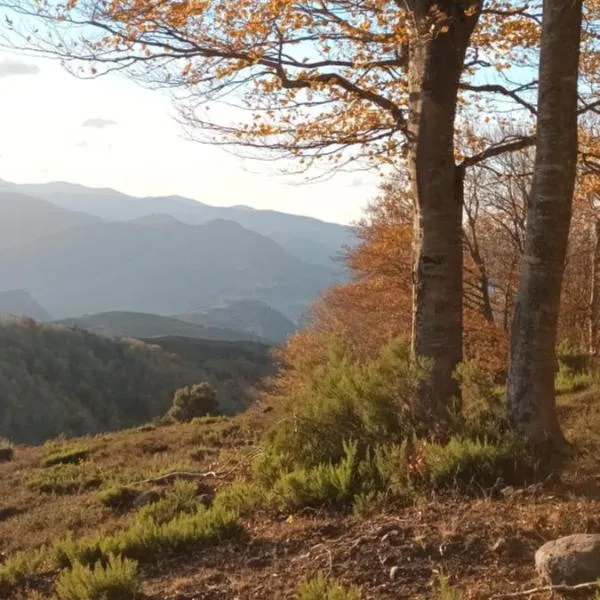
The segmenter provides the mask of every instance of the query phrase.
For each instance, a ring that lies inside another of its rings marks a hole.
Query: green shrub
[[[453,377],[458,381],[461,391],[461,399],[458,411],[453,414],[453,423],[455,432],[459,431],[470,437],[486,437],[490,439],[500,439],[508,430],[504,397],[504,390],[495,384],[491,376],[479,369],[475,362],[464,362],[457,367]]]
[[[410,437],[416,429],[428,428],[431,424],[418,402],[418,387],[427,371],[425,364],[413,359],[408,345],[395,341],[386,345],[375,359],[363,362],[353,360],[343,342],[338,340],[331,343],[327,361],[306,375],[306,384],[298,393],[292,393],[283,400],[284,419],[279,422],[267,433],[265,458],[267,462],[272,460],[271,452],[292,462],[296,467],[311,467],[322,464],[339,462],[344,457],[344,442],[350,439],[357,440],[359,458],[363,455],[367,447]]]
[[[32,490],[43,493],[53,493],[61,495],[75,494],[99,487],[102,483],[102,479],[97,469],[88,462],[82,465],[64,464],[58,464],[48,468],[38,469],[34,469],[26,474],[24,480],[26,487]]]
[[[199,501],[197,495],[197,486],[193,482],[177,480],[171,489],[169,489],[165,495],[155,502],[143,506],[139,509],[138,514],[140,519],[147,519],[159,525],[170,521],[182,514],[187,514],[195,512],[199,505]]]
[[[555,391],[559,394],[573,393],[584,390],[592,386],[594,382],[594,377],[590,372],[584,371],[577,371],[564,362],[559,360],[559,370],[555,377]]]
[[[61,600],[134,600],[140,588],[140,584],[137,569],[137,562],[110,555],[105,565],[99,562],[90,567],[77,563],[73,565],[72,569],[63,572],[59,577],[56,588],[58,596]]]
[[[341,584],[335,581],[330,580],[322,574],[320,574],[311,579],[307,579],[301,582],[298,588],[298,600],[360,600],[361,596],[360,589],[354,586],[350,587],[345,587]]]
[[[43,562],[45,557],[44,549],[39,550],[17,552],[10,554],[0,566],[0,593],[4,593],[35,575]]]
[[[200,504],[193,514],[181,514],[166,523],[157,523],[150,517],[138,514],[129,527],[109,535],[98,534],[79,540],[67,537],[55,542],[50,552],[51,559],[57,568],[64,568],[78,563],[89,565],[100,560],[106,561],[111,554],[118,555],[144,562],[152,562],[174,553],[185,551],[232,536],[240,530],[240,525],[234,512],[216,507],[209,509]]]
[[[457,487],[465,489],[474,485],[480,487],[488,487],[500,482],[508,483],[519,482],[534,472],[535,466],[522,444],[515,439],[507,437],[503,440],[494,442],[453,436],[447,444],[441,444],[433,442],[423,444],[425,480],[435,489]]]
[[[169,411],[167,416],[178,422],[188,422],[195,418],[205,416],[218,411],[218,404],[216,392],[208,382],[202,382],[191,386],[187,386],[176,391],[173,400],[173,405]]]
[[[7,462],[12,460],[14,456],[14,447],[12,443],[9,439],[4,438],[0,438],[0,462]]]
[[[88,458],[90,453],[89,448],[82,446],[73,446],[62,449],[58,452],[54,452],[45,457],[42,462],[42,466],[46,467],[50,467],[61,464],[79,464]]]
[[[141,490],[126,486],[117,486],[102,490],[99,494],[100,502],[105,506],[118,510],[123,509],[129,506],[141,492]]]
[[[463,600],[463,595],[459,591],[450,584],[447,576],[441,575],[439,578],[439,587],[437,595],[438,600]]]
[[[235,513],[241,516],[253,513],[258,510],[270,507],[272,504],[272,498],[270,493],[263,487],[257,483],[238,480],[220,489],[217,493],[213,502],[214,508],[221,508]]]

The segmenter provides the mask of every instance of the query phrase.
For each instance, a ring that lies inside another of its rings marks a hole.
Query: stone
[[[399,567],[397,566],[392,566],[389,573],[389,576],[392,581],[395,580],[399,573]]]
[[[535,563],[537,572],[544,581],[551,585],[559,585],[563,584],[571,586],[583,583],[592,582],[600,578],[600,534],[576,534],[557,539],[546,543],[538,549],[535,555]]]

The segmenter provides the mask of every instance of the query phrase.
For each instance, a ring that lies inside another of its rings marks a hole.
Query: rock
[[[395,580],[398,575],[399,571],[399,567],[397,566],[392,566],[390,569],[389,576],[392,581]]]
[[[133,500],[132,505],[135,509],[145,505],[150,504],[159,500],[161,496],[159,493],[153,490],[149,490],[140,493],[137,497]]]
[[[600,534],[577,534],[560,538],[545,544],[538,549],[535,555],[536,571],[548,583],[552,585],[558,585],[562,584],[573,585],[594,581],[600,577]]]

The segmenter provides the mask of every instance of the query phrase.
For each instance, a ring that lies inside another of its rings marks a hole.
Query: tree
[[[563,438],[555,408],[554,378],[557,367],[555,350],[561,288],[572,208],[578,150],[577,131],[577,93],[582,15],[582,0],[544,0],[540,55],[536,155],[533,181],[529,200],[524,251],[519,287],[512,324],[509,371],[507,390],[509,416],[512,426],[534,444],[548,443],[561,445]]]
[[[530,25],[519,29],[511,24],[522,19],[531,24],[533,17],[489,0],[489,10],[476,0],[417,0],[313,1],[263,0],[149,3],[141,0],[117,0],[108,4],[97,0],[72,0],[65,5],[29,0],[3,0],[0,5],[55,26],[52,37],[43,42],[38,31],[24,47],[36,46],[67,61],[93,61],[92,75],[116,69],[127,69],[146,82],[184,89],[191,100],[180,105],[183,119],[196,130],[207,132],[212,143],[243,146],[298,157],[310,166],[319,158],[330,159],[333,166],[361,168],[367,164],[408,166],[410,185],[415,201],[413,343],[415,352],[434,361],[431,379],[422,392],[437,406],[457,391],[452,374],[462,355],[462,182],[465,164],[455,165],[454,136],[459,93],[472,94],[492,93],[513,99],[518,95],[502,86],[473,86],[461,81],[483,68],[494,70],[496,65],[480,59],[480,50],[490,48],[509,31],[536,31]],[[240,109],[250,109],[254,115],[238,124],[207,117],[216,111],[202,111],[203,103],[224,97]],[[468,49],[476,24],[487,9],[487,18],[496,21],[493,35],[480,36],[477,48]],[[511,140],[467,158],[469,165],[532,140]],[[74,36],[72,27],[83,29],[83,38]]]
[[[178,389],[174,395],[172,408],[168,411],[168,416],[177,421],[184,422],[188,422],[195,418],[217,413],[218,411],[218,403],[216,393],[210,384],[206,382],[203,382]]]

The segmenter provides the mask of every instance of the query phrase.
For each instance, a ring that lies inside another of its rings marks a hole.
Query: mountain
[[[26,289],[57,319],[109,311],[129,311],[170,315],[187,313],[198,308],[249,298],[265,302],[295,322],[320,292],[340,278],[333,269],[302,261],[270,238],[248,230],[233,221],[215,220],[202,225],[187,225],[172,219],[162,220],[149,223],[103,222],[69,229],[9,248],[0,253],[0,280],[5,288]]]
[[[295,324],[281,313],[263,302],[246,299],[208,308],[200,311],[180,315],[179,319],[207,327],[227,327],[279,343],[283,342],[288,336],[296,330]]]
[[[164,414],[171,404],[174,392],[180,387],[205,380],[210,382],[216,390],[221,409],[229,413],[239,411],[250,401],[253,388],[262,378],[272,372],[268,356],[268,346],[243,341],[239,348],[235,342],[189,340],[196,343],[177,342],[177,338],[158,338],[149,345],[140,341],[117,341],[85,331],[50,325],[42,325],[30,320],[0,321],[0,435],[21,443],[36,443],[61,434],[71,436],[112,430],[139,425]]]
[[[187,224],[199,225],[215,219],[232,220],[252,231],[271,238],[287,250],[302,260],[330,268],[334,267],[342,273],[344,268],[335,258],[339,256],[342,247],[354,243],[352,229],[346,226],[321,221],[313,218],[269,210],[258,210],[245,206],[216,207],[181,196],[133,197],[109,188],[90,188],[72,183],[58,182],[39,184],[14,184],[6,182],[3,188],[41,198],[70,211],[81,211],[109,221],[132,221],[152,215],[167,215]]]
[[[59,233],[75,227],[85,226],[100,222],[100,218],[85,213],[67,210],[42,199],[9,191],[4,187],[0,187],[0,249],[4,249],[24,242],[33,241],[45,236]]]
[[[43,322],[47,322],[52,320],[52,316],[25,290],[18,289],[14,290],[0,291],[0,317],[9,317],[13,316],[20,317],[28,317]]]
[[[250,332],[238,331],[231,329],[188,322],[176,318],[144,313],[116,311],[88,315],[78,318],[72,318],[60,320],[55,324],[84,329],[100,335],[112,337],[128,337],[151,340],[152,338],[173,336],[177,337],[198,338],[206,340],[237,341],[261,341],[258,335],[254,335]]]

